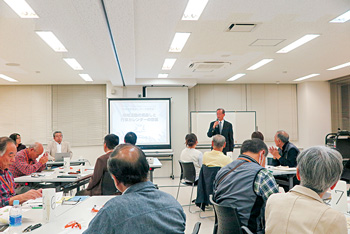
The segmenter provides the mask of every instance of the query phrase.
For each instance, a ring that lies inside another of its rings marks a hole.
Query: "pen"
[[[30,231],[32,231],[42,226],[42,225],[43,224],[39,223],[35,225],[30,228]]]
[[[23,233],[32,231],[42,226],[42,224],[40,223],[36,224],[34,226],[32,225],[29,226],[23,230]]]

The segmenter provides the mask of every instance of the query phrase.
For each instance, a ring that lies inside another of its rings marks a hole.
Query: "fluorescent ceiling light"
[[[334,19],[329,22],[331,23],[343,23],[349,20],[350,20],[350,10],[348,11]]]
[[[264,59],[262,60],[248,68],[247,70],[255,70],[260,67],[274,60],[272,59]]]
[[[238,79],[244,76],[245,75],[247,74],[242,73],[238,73],[240,74],[237,74],[227,80],[228,81],[233,81]]]
[[[345,67],[350,66],[350,62],[346,63],[330,68],[326,70],[335,70],[340,69]]]
[[[36,31],[37,34],[51,47],[54,51],[59,52],[67,52],[66,48],[64,46],[58,39],[51,31]]]
[[[320,75],[321,74],[311,74],[306,76],[293,80],[295,81],[299,81],[307,79]]]
[[[83,70],[83,69],[79,63],[78,63],[76,59],[72,58],[64,58],[64,61],[71,67],[75,70]]]
[[[158,74],[158,78],[167,78],[168,76],[168,74],[164,73],[160,73],[162,74]]]
[[[169,52],[181,52],[189,37],[191,33],[176,33],[170,47]]]
[[[306,35],[294,42],[285,47],[278,51],[276,52],[279,53],[287,53],[306,43],[320,36],[319,34],[308,34]]]
[[[12,9],[14,11],[22,18],[39,18],[38,16],[25,0],[4,0]]]
[[[208,2],[208,0],[189,0],[182,18],[182,20],[198,20],[203,11],[206,6]]]
[[[173,66],[176,61],[176,59],[172,58],[167,58],[167,60],[166,58],[162,67],[162,70],[171,70]]]
[[[90,74],[79,74],[82,79],[86,81],[89,81],[90,82],[94,80],[88,75]]]
[[[18,81],[12,78],[2,74],[0,74],[0,78],[1,78],[10,82],[18,82]]]

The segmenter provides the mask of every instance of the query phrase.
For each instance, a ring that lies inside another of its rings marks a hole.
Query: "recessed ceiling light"
[[[158,78],[167,78],[168,76],[168,74],[164,73],[160,73],[162,74],[158,74]]]
[[[183,15],[182,20],[198,20],[203,11],[206,6],[208,2],[208,0],[189,0]]]
[[[350,10],[341,15],[330,21],[330,23],[343,23],[349,20],[350,20]]]
[[[227,80],[228,81],[233,81],[238,79],[244,76],[245,75],[247,74],[242,73],[238,73],[240,74],[237,74]]]
[[[78,63],[76,59],[72,58],[64,58],[64,61],[71,67],[75,70],[83,70],[82,66]]]
[[[326,70],[335,70],[340,69],[345,67],[350,66],[350,62],[346,63],[330,68]]]
[[[38,16],[25,0],[4,0],[12,9],[14,11],[22,18],[39,18]]]
[[[51,31],[36,31],[37,34],[51,47],[54,51],[59,52],[67,52],[66,48],[64,46],[58,39]]]
[[[304,36],[292,43],[278,51],[275,53],[287,53],[306,43],[320,36],[319,34],[308,34]]]
[[[10,82],[18,82],[18,81],[12,78],[2,74],[0,74],[0,78],[1,78]]]
[[[92,82],[94,80],[88,75],[90,74],[79,74],[82,79],[89,82]]]
[[[321,74],[311,74],[306,76],[293,80],[295,81],[299,81],[307,79],[320,75]]]
[[[255,69],[262,67],[260,66],[266,65],[266,64],[271,62],[272,61],[274,60],[272,59],[262,59],[262,60],[248,68],[247,70],[257,70]]]
[[[169,52],[181,52],[189,37],[191,33],[176,33],[174,37],[170,47]]]
[[[7,63],[4,65],[11,66],[20,66],[20,64],[16,63]]]
[[[173,66],[176,61],[176,59],[174,58],[167,58],[167,60],[166,58],[162,67],[162,70],[171,70]]]

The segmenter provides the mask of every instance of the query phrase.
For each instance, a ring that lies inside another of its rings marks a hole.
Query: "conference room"
[[[118,135],[122,144],[126,132],[133,131],[138,135],[139,144],[148,157],[154,157],[162,166],[153,170],[153,182],[158,188],[176,198],[181,171],[179,163],[181,151],[185,148],[185,135],[194,131],[198,138],[197,149],[203,153],[211,150],[211,139],[206,135],[211,121],[216,121],[216,108],[224,108],[226,112],[225,118],[233,124],[234,140],[235,147],[230,157],[236,159],[240,153],[240,146],[256,129],[264,134],[266,145],[276,147],[274,139],[277,130],[285,130],[289,135],[289,140],[302,151],[315,145],[325,145],[326,134],[350,129],[349,123],[350,37],[349,2],[344,0],[318,2],[314,0],[297,2],[214,0],[142,1],[81,0],[69,1],[35,0],[17,1],[26,3],[30,10],[15,10],[15,4],[8,0],[0,0],[0,106],[1,110],[0,127],[1,137],[19,132],[23,145],[41,142],[45,149],[53,139],[53,131],[62,131],[64,141],[69,142],[73,155],[70,162],[85,162],[84,170],[93,168],[98,157],[105,154],[103,146],[105,136],[110,133]],[[196,223],[201,222],[199,233],[213,233],[214,217],[200,218],[198,213],[189,213],[188,206],[192,186],[181,187],[178,200],[186,215],[186,233],[191,233]],[[92,217],[89,213],[83,221],[83,229],[87,227]],[[90,205],[103,205],[103,201],[85,200]],[[200,215],[213,216],[215,211],[209,210]],[[76,189],[65,195],[74,196]],[[191,209],[199,211],[198,207],[192,204]],[[57,233],[65,230],[61,226]]]

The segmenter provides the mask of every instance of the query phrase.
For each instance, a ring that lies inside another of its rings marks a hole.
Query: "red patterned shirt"
[[[9,201],[12,196],[15,196],[14,179],[13,175],[7,170],[9,169],[1,170],[0,168],[0,208],[9,205]]]
[[[14,178],[26,175],[29,175],[35,172],[39,172],[45,169],[46,165],[39,162],[35,159],[33,160],[29,158],[29,150],[28,148],[17,152],[17,153],[15,157],[15,161],[9,168],[10,172],[13,174]]]

